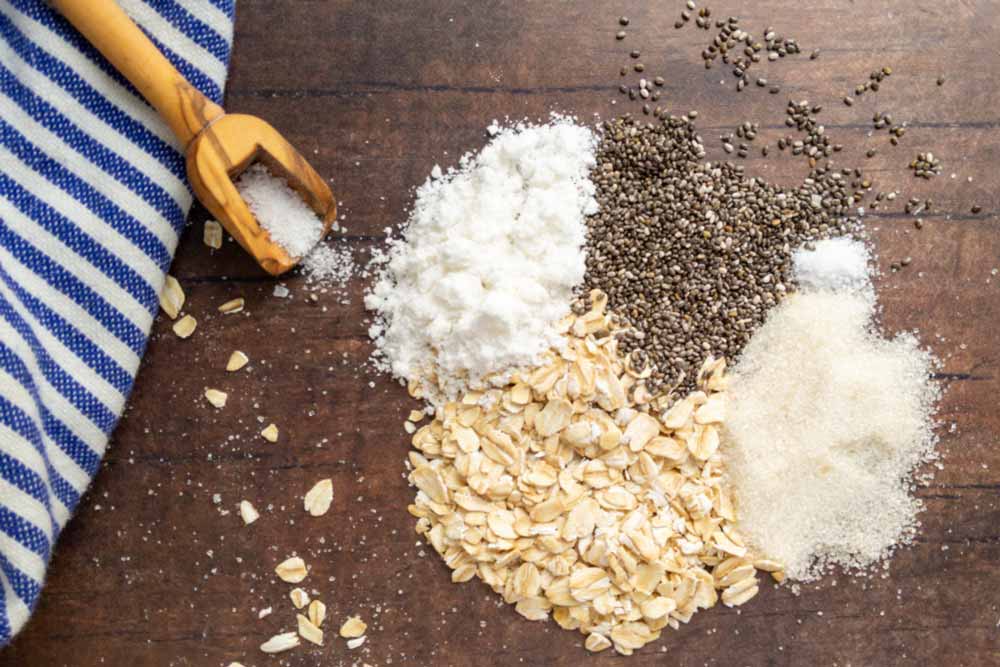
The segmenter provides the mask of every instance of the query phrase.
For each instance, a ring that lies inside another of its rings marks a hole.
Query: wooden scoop
[[[330,188],[301,155],[269,124],[255,116],[229,114],[202,94],[179,73],[114,0],[52,0],[52,4],[134,85],[165,120],[179,139],[186,156],[187,174],[197,197],[239,243],[272,275],[279,275],[294,267],[301,257],[292,257],[263,230],[233,184],[233,179],[255,162],[263,163],[274,175],[285,178],[323,221],[323,236],[336,218],[336,204]]]

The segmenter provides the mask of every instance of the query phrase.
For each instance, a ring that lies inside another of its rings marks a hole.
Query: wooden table
[[[713,17],[739,13],[754,32],[770,25],[822,54],[813,62],[805,54],[759,68],[782,92],[774,96],[755,86],[738,94],[727,68],[704,69],[699,54],[711,36],[692,27],[674,30],[683,2],[441,2],[241,1],[226,108],[267,117],[310,157],[343,202],[347,241],[360,257],[380,243],[385,227],[403,222],[413,190],[437,163],[445,166],[487,141],[484,129],[494,118],[540,117],[557,108],[584,119],[640,109],[616,92],[629,49],[640,48],[649,76],[665,76],[664,100],[672,111],[700,110],[699,127],[713,159],[722,158],[718,138],[746,119],[762,124],[757,146],[783,135],[787,99],[822,102],[827,130],[846,147],[837,163],[864,166],[879,190],[900,192],[893,206],[867,218],[887,273],[878,281],[888,329],[915,329],[943,360],[942,467],[932,485],[919,491],[927,507],[915,545],[898,553],[883,577],[860,581],[838,576],[794,592],[770,586],[739,612],[718,606],[629,659],[630,665],[1000,665],[1000,477],[997,324],[1000,313],[1000,195],[999,5],[991,0],[770,0],[713,2]],[[117,431],[95,484],[60,541],[40,607],[24,633],[0,657],[1,667],[291,665],[599,665],[619,660],[610,652],[588,657],[577,634],[524,620],[479,583],[452,585],[441,559],[415,539],[403,464],[409,441],[400,423],[413,405],[399,384],[364,369],[369,347],[362,296],[367,280],[357,276],[344,296],[327,294],[311,305],[301,277],[288,278],[291,298],[272,297],[273,285],[233,243],[214,254],[200,242],[203,213],[195,211],[174,265],[200,329],[186,342],[173,336],[167,319],[158,320],[127,414]],[[328,604],[332,627],[356,612],[371,626],[365,646],[350,652],[339,638],[271,658],[256,649],[270,634],[295,627],[287,585],[275,580],[272,567],[295,551],[313,567],[306,585]],[[749,171],[789,184],[802,177],[803,161],[773,152],[745,160]],[[330,515],[312,520],[301,511],[301,494],[322,477],[333,477],[336,498]],[[929,182],[915,179],[905,166],[924,149],[942,157],[945,173]],[[839,100],[881,66],[893,67],[892,77],[848,108]],[[870,126],[877,109],[909,124],[899,148]],[[901,206],[911,195],[936,201],[920,232]],[[233,348],[247,352],[251,370],[227,375],[222,369]],[[235,509],[243,498],[262,508],[262,519],[244,528]],[[201,396],[208,385],[229,391],[229,405],[217,412]],[[221,317],[214,307],[235,296],[246,297],[246,313]],[[281,427],[281,441],[271,446],[256,435],[269,420]],[[632,19],[625,42],[614,40],[622,12]],[[907,255],[914,264],[895,274],[887,266]]]

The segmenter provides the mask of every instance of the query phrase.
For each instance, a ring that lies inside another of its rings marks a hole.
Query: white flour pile
[[[921,504],[912,494],[914,469],[933,456],[932,414],[938,391],[930,379],[932,359],[910,334],[887,340],[878,335],[873,322],[875,295],[867,279],[856,284],[859,262],[868,255],[832,241],[814,257],[795,266],[813,265],[807,285],[855,285],[861,289],[808,289],[785,298],[750,341],[733,373],[723,449],[737,496],[741,530],[764,555],[784,561],[788,577],[795,580],[813,580],[831,565],[862,570],[890,554],[895,546],[910,541]]]
[[[429,399],[453,398],[486,375],[531,363],[561,339],[551,324],[568,313],[574,287],[584,278],[585,216],[597,210],[588,173],[595,163],[593,132],[565,118],[557,118],[543,126],[520,125],[496,131],[493,139],[479,154],[463,156],[459,168],[442,175],[439,167],[419,190],[402,239],[392,243],[385,269],[365,301],[368,308],[378,313],[370,332],[393,373],[403,379],[421,378]]]
[[[323,229],[322,221],[303,199],[285,180],[274,175],[262,164],[256,162],[243,172],[234,184],[247,203],[261,227],[267,231],[273,241],[284,249],[292,258],[300,258],[306,255],[320,239]]]

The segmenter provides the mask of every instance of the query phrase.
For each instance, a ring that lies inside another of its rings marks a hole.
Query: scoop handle
[[[186,80],[114,0],[51,0],[51,2],[82,35],[120,72],[130,81],[166,121],[185,149],[206,125],[224,114],[224,110],[207,98]]]

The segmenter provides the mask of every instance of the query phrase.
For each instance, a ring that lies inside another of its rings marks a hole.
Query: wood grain
[[[201,326],[187,342],[174,338],[166,321],[158,321],[126,416],[115,434],[99,477],[60,541],[40,607],[24,633],[0,657],[0,666],[224,666],[234,660],[252,666],[373,665],[653,665],[1000,665],[1000,469],[996,327],[1000,317],[1000,206],[999,6],[990,0],[830,0],[713,2],[713,16],[739,15],[756,31],[770,24],[821,56],[789,59],[760,68],[783,92],[772,96],[754,87],[737,95],[730,73],[704,69],[698,56],[710,33],[672,27],[683,2],[528,2],[256,0],[240,3],[227,109],[268,118],[331,182],[345,216],[345,240],[361,257],[382,239],[384,227],[402,222],[413,191],[436,163],[446,167],[487,140],[483,128],[494,118],[538,117],[560,108],[586,119],[638,108],[620,100],[618,71],[631,48],[641,48],[648,75],[666,77],[664,101],[677,112],[695,108],[711,158],[721,158],[717,137],[746,119],[762,124],[757,145],[783,135],[784,106],[789,98],[823,103],[826,130],[847,147],[838,163],[865,166],[881,190],[936,200],[921,232],[899,206],[867,217],[886,271],[878,283],[888,330],[915,329],[942,358],[942,468],[921,495],[927,506],[917,544],[898,553],[883,577],[860,581],[838,576],[800,591],[768,587],[741,611],[714,608],[627,660],[584,654],[580,635],[523,620],[480,584],[451,585],[446,567],[418,542],[405,507],[412,495],[402,475],[408,440],[399,423],[412,406],[399,384],[367,372],[363,278],[354,279],[345,298],[330,294],[310,306],[300,277],[288,278],[293,299],[272,298],[273,284],[234,243],[213,254],[200,243],[202,212],[195,211],[174,266]],[[370,623],[368,642],[353,653],[339,640],[269,658],[255,648],[270,634],[295,627],[287,590],[270,572],[275,564],[295,551],[314,567],[307,582],[329,606],[332,624],[358,612]],[[315,481],[329,475],[336,485],[333,511],[323,520],[304,516],[299,498]],[[802,177],[803,163],[773,154],[745,161],[749,171],[789,184]],[[884,134],[869,136],[871,114],[886,110],[911,127],[899,148],[891,148]],[[882,89],[847,109],[838,100],[883,64],[895,70]],[[905,165],[921,150],[931,150],[944,161],[944,174],[928,183],[912,178]],[[243,529],[234,509],[246,497],[265,511],[257,525]],[[252,358],[250,369],[234,375],[222,371],[229,353],[238,347]],[[206,385],[230,391],[230,404],[215,412],[200,397]],[[247,313],[221,317],[214,306],[238,294],[247,298]],[[262,420],[280,424],[282,441],[270,446],[256,436]],[[633,19],[624,43],[613,40],[619,13]],[[912,267],[892,274],[888,265],[912,255]],[[256,611],[269,605],[275,613],[258,621]]]

